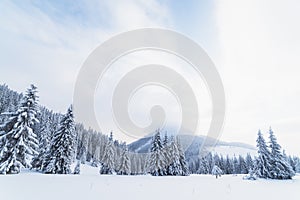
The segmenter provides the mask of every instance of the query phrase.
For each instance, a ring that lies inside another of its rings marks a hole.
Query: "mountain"
[[[206,140],[207,147],[204,150],[214,153],[222,154],[223,156],[227,155],[231,157],[240,155],[245,156],[249,153],[250,155],[255,156],[257,149],[251,145],[243,143],[231,142],[217,141],[215,146],[215,140],[211,138],[204,136],[181,135],[179,135],[178,138],[185,152],[187,159],[194,157],[199,157],[199,152],[205,140]],[[146,137],[138,140],[128,145],[129,150],[133,152],[140,153],[145,153],[150,152],[152,137]]]

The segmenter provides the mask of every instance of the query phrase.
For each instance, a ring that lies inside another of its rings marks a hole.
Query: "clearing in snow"
[[[266,196],[271,200],[281,199],[298,200],[300,196],[300,175],[295,176],[292,180],[271,180],[259,179],[255,181],[243,180],[243,176],[224,175],[217,179],[211,175],[193,175],[186,177],[154,177],[149,175],[141,176],[129,176],[99,175],[99,168],[95,168],[85,165],[81,165],[81,175],[49,175],[24,171],[20,174],[14,175],[0,176],[0,187],[1,199],[10,200],[30,200],[39,200],[70,199],[74,200],[91,199],[141,199],[145,200],[162,199],[176,199],[197,200],[206,198],[210,199],[235,200],[261,199],[262,196]]]

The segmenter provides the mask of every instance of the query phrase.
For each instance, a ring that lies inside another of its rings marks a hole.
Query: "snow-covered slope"
[[[207,150],[212,152],[215,153],[221,154],[225,156],[228,155],[231,157],[235,155],[240,155],[245,156],[249,153],[250,155],[255,156],[256,154],[256,148],[250,145],[242,143],[228,142],[218,141],[216,145],[214,145],[215,143],[213,139],[202,136],[180,135],[179,138],[181,144],[186,151],[186,155],[188,158],[191,157],[197,156],[199,155],[199,151],[204,141],[207,140],[208,144],[209,144]],[[152,138],[150,137],[146,137],[141,139],[140,139],[130,144],[129,145],[129,150],[135,152],[140,153],[144,153],[149,152]]]

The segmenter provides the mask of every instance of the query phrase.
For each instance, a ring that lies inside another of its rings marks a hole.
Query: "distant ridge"
[[[223,156],[230,155],[228,156],[240,155],[244,156],[249,153],[253,156],[257,155],[256,154],[256,148],[253,146],[248,144],[237,142],[230,142],[218,141],[216,145],[209,146],[206,150],[215,153],[222,154]],[[178,137],[182,146],[186,151],[185,152],[187,159],[194,157],[198,157],[199,155],[199,151],[202,145],[205,140],[206,139],[208,143],[214,144],[214,139],[204,136],[181,135],[178,136]],[[128,145],[129,151],[135,152],[138,153],[146,153],[150,152],[152,137],[144,137]]]

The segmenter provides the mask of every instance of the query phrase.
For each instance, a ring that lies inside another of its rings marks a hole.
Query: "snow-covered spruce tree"
[[[240,174],[248,174],[249,172],[247,165],[244,158],[240,155],[239,156],[239,162],[240,168],[239,166],[240,170]]]
[[[180,175],[184,176],[188,176],[189,174],[189,172],[185,157],[184,151],[181,146],[180,143],[181,142],[177,139],[176,141],[179,154],[179,159],[181,166],[182,170],[182,174]]]
[[[300,173],[300,160],[299,157],[296,161],[295,168],[296,172],[299,173]]]
[[[281,151],[281,147],[277,142],[277,140],[271,128],[269,130],[270,147],[271,151],[271,166],[272,166],[270,171],[272,180],[273,179],[291,179],[295,174],[295,173],[290,165],[286,160],[283,155]]]
[[[93,161],[91,165],[94,167],[98,167],[98,166],[100,162],[100,146],[97,146],[93,157]]]
[[[124,147],[122,151],[120,162],[120,165],[118,171],[118,175],[130,175],[131,173],[131,165],[129,157],[128,148],[126,147]]]
[[[208,163],[207,159],[204,157],[202,157],[200,158],[199,167],[197,171],[197,174],[209,174],[208,167],[209,164]]]
[[[234,154],[233,163],[233,174],[235,175],[240,174],[240,170],[241,172],[240,168],[239,163],[235,155]]]
[[[220,168],[223,172],[224,174],[225,168],[225,160],[223,156],[224,155],[220,155],[220,165],[219,166]]]
[[[0,113],[7,113],[16,112],[23,98],[22,94],[20,94],[10,89],[9,89],[7,85],[0,85]],[[8,116],[6,115],[0,115],[0,122],[1,124],[5,122],[6,121]]]
[[[220,178],[223,173],[223,171],[216,165],[215,164],[212,170],[211,174],[216,176],[216,180],[219,176]]]
[[[212,152],[209,152],[205,157],[206,161],[207,159],[208,167],[208,173],[211,173],[212,169],[215,164],[214,165],[214,161],[213,157]]]
[[[166,175],[165,164],[165,157],[161,140],[160,133],[161,132],[157,131],[152,140],[151,150],[150,154],[150,158],[148,166],[149,166],[149,171],[151,175],[156,176],[162,176]]]
[[[245,176],[242,178],[245,180],[256,180],[257,179],[256,176],[255,171],[251,169],[250,169],[249,173]]]
[[[32,169],[41,170],[43,166],[47,154],[49,150],[51,138],[51,130],[50,128],[51,120],[49,117],[44,124],[44,125],[42,128],[39,139],[39,154],[33,159],[31,163],[31,167]]]
[[[199,159],[193,158],[194,159],[190,159],[188,163],[189,171],[193,174],[197,174],[197,171],[199,167]]]
[[[290,155],[289,154],[287,161],[288,159],[288,162],[291,166],[294,172],[296,172],[297,157],[293,156],[293,157]]]
[[[169,171],[171,163],[171,153],[170,155],[171,151],[170,148],[169,139],[167,134],[164,135],[163,146],[163,151],[165,159],[165,167],[166,175],[171,175]]]
[[[234,168],[233,161],[227,154],[225,164],[225,169],[224,173],[227,174],[233,174],[234,172]]]
[[[147,175],[147,156],[144,155],[140,155],[139,157],[141,165],[141,174],[145,175],[146,173]]]
[[[247,155],[245,159],[246,164],[248,172],[250,172],[252,170],[253,171],[254,164],[251,156],[248,152]]]
[[[115,158],[115,150],[113,142],[113,139],[112,132],[107,142],[104,152],[104,154],[100,169],[100,174],[114,174],[115,172],[115,162],[114,164]]]
[[[78,159],[82,160],[81,161],[81,164],[85,164],[86,160],[87,162],[86,156],[87,158],[87,152],[89,140],[89,135],[88,131],[83,128],[82,132],[82,136],[79,147],[78,154]]]
[[[61,174],[70,174],[71,172],[70,166],[75,155],[74,156],[75,140],[75,126],[73,113],[72,106],[70,106],[67,112],[60,122],[60,127],[53,137],[49,151],[46,157],[47,161],[43,167],[43,171],[46,173]]]
[[[183,174],[182,169],[181,163],[180,162],[180,158],[179,151],[177,145],[177,143],[174,138],[173,140],[172,138],[169,149],[170,154],[170,158],[169,162],[170,162],[168,170],[169,175],[178,176]]]
[[[80,174],[81,161],[79,160],[78,160],[74,170],[73,174],[77,175]]]
[[[217,153],[213,155],[213,164],[214,162],[213,168],[216,164],[220,169],[221,167],[220,168],[221,165],[220,158],[218,154]]]
[[[139,155],[137,155],[137,160],[136,158],[137,164],[137,174],[140,174],[138,175],[143,174],[142,167],[141,159]]]
[[[88,131],[89,134],[88,143],[86,156],[86,160],[87,162],[91,162],[92,158],[93,150],[93,131],[90,127]]]
[[[130,158],[129,156],[130,160],[131,166],[130,172],[131,170],[131,175],[137,175],[137,163],[136,159],[137,161],[137,156],[136,155],[138,154],[130,154]]]
[[[271,155],[269,151],[265,141],[262,135],[260,129],[258,133],[257,144],[258,152],[258,156],[256,160],[254,169],[257,176],[261,178],[272,178],[271,173],[271,167],[272,169],[271,162]]]
[[[32,127],[36,123],[38,123],[36,116],[38,112],[38,105],[37,86],[31,85],[22,100],[16,113],[12,113],[10,117],[5,124],[0,127],[0,136],[1,144],[3,145],[0,151],[0,174],[12,174],[19,173],[21,167],[30,167],[31,156],[37,154],[38,145],[38,141],[35,133],[33,132]]]

